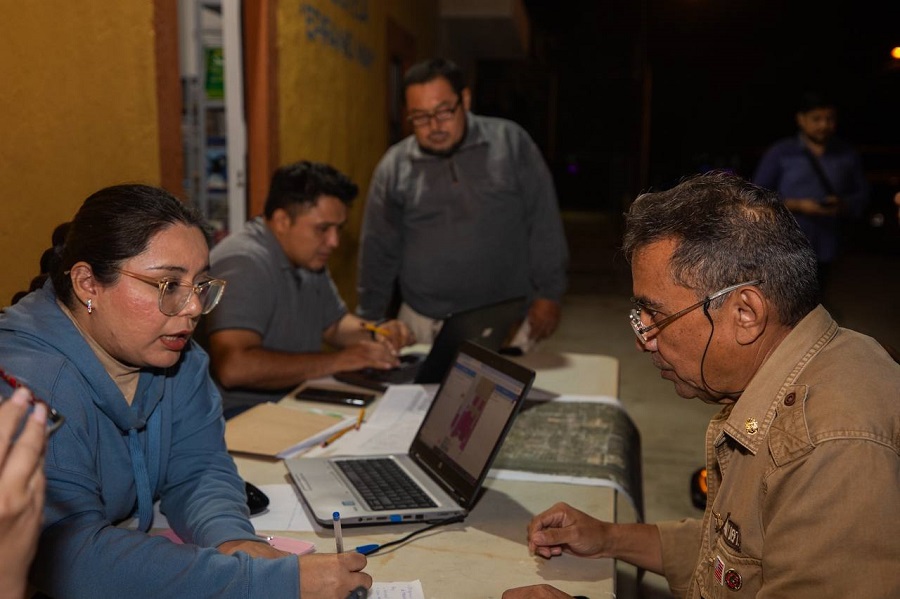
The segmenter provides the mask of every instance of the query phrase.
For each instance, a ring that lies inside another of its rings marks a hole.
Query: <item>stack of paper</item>
[[[340,415],[287,407],[271,403],[262,403],[251,408],[226,422],[225,440],[228,450],[232,452],[245,453],[281,458],[287,458],[303,450],[320,444],[336,432],[356,424],[356,419]]]

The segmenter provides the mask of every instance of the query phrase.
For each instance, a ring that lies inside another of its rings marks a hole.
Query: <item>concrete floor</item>
[[[616,357],[620,365],[620,398],[640,431],[642,442],[645,513],[647,522],[702,516],[702,512],[692,506],[689,493],[689,476],[704,463],[703,439],[708,419],[719,409],[695,399],[685,400],[676,395],[670,382],[663,380],[648,358],[636,350],[634,335],[627,321],[631,291],[630,269],[618,251],[619,235],[616,224],[603,214],[565,213],[564,218],[571,251],[570,289],[564,300],[562,322],[557,333],[542,346],[549,350],[604,354]],[[826,295],[825,304],[842,325],[876,337],[883,343],[900,349],[900,253],[889,254],[865,242],[845,245],[845,253],[835,267],[833,284]],[[618,595],[619,599],[659,599],[671,597],[663,578],[647,573],[635,589],[632,569],[625,569]],[[896,238],[889,246],[897,247]]]

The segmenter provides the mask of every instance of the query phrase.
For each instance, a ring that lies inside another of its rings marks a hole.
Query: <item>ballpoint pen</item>
[[[343,543],[340,514],[337,510],[333,514],[333,519],[336,553],[343,553]]]

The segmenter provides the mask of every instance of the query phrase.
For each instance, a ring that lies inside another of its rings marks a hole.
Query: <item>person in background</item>
[[[366,319],[382,319],[388,314],[396,284],[402,299],[399,315],[421,342],[431,342],[441,323],[449,314],[520,296],[529,298],[529,307],[517,345],[526,348],[554,333],[560,321],[560,302],[565,291],[568,251],[551,175],[538,148],[523,129],[511,121],[471,114],[471,93],[459,68],[450,60],[434,59],[415,64],[406,72],[403,83],[406,111],[414,133],[389,149],[375,169],[366,202],[359,258],[359,314]]]
[[[528,546],[547,559],[566,553],[589,558],[613,557],[665,576],[676,597],[790,597],[796,599],[831,597],[899,598],[900,518],[895,517],[900,495],[900,367],[874,339],[840,327],[817,301],[816,256],[797,223],[776,194],[730,175],[714,174],[690,178],[670,190],[639,196],[627,214],[623,249],[632,266],[635,307],[629,316],[639,350],[645,352],[679,395],[723,406],[709,424],[706,439],[709,496],[703,518],[653,524],[607,523],[560,502],[532,519],[528,527]],[[503,599],[567,597],[562,591],[547,586],[510,589]]]
[[[827,290],[832,264],[838,254],[840,218],[860,218],[867,204],[869,188],[858,152],[846,142],[836,137],[837,111],[834,103],[822,94],[811,92],[803,95],[796,114],[798,133],[794,136],[780,140],[765,152],[752,178],[754,183],[778,192],[810,241],[817,255],[820,289]]]
[[[337,247],[350,204],[357,194],[357,186],[345,175],[328,164],[302,161],[277,168],[272,178],[263,217],[257,217],[215,247],[211,254],[211,275],[229,280],[229,291],[216,312],[208,317],[207,327],[212,370],[223,391],[226,414],[266,401],[276,401],[292,388],[306,380],[368,367],[386,369],[399,365],[398,350],[416,341],[404,323],[394,320],[377,324],[384,334],[368,331],[367,322],[348,311],[327,269],[328,258]],[[323,343],[338,351],[323,351]]]
[[[38,401],[29,415],[29,406],[32,401],[30,391],[24,388],[14,389],[7,399],[0,398],[0,484],[0,554],[3,558],[0,562],[0,593],[4,597],[20,599],[26,597],[27,577],[29,566],[36,552],[42,517],[46,479],[43,470],[45,449],[47,438],[47,406]]]
[[[201,217],[163,190],[143,185],[120,185],[103,189],[86,198],[52,255],[48,282],[0,314],[0,363],[67,419],[49,440],[46,456],[47,491],[42,531],[29,582],[48,596],[71,599],[104,597],[265,598],[344,599],[353,588],[371,585],[364,557],[355,553],[294,556],[277,550],[256,535],[249,518],[245,487],[225,446],[221,398],[208,373],[208,356],[191,338],[200,316],[216,307],[226,283],[208,275],[208,239]],[[183,545],[149,534],[156,500]],[[125,524],[136,517],[133,529]]]

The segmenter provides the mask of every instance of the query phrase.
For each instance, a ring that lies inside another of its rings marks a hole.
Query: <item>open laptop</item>
[[[432,384],[441,382],[459,348],[464,341],[473,341],[486,348],[495,351],[499,349],[510,334],[512,327],[524,316],[526,301],[524,297],[516,297],[491,304],[455,313],[447,318],[435,339],[427,356],[412,354],[401,356],[401,366],[393,369],[385,370],[371,368],[337,373],[332,376],[339,381],[383,392],[391,384]]]
[[[534,379],[534,372],[471,342],[464,342],[436,395],[407,453],[369,456],[297,457],[285,461],[293,481],[319,524],[331,526],[333,512],[340,511],[342,524],[378,524],[438,520],[467,514],[474,504],[486,476]],[[387,477],[382,490],[368,488],[359,480],[380,470],[380,466],[385,466],[412,480],[411,500],[391,497],[407,485],[380,473],[376,477]]]

